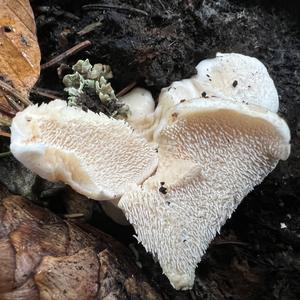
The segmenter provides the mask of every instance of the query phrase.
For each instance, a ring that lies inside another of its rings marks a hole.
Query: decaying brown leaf
[[[37,39],[34,17],[29,0],[0,0],[0,84],[7,84],[13,88],[22,98],[26,99],[30,90],[38,78],[40,71],[40,51]],[[20,99],[4,88],[0,85],[0,115],[2,123],[9,124],[10,117],[22,106]],[[12,108],[9,102],[15,103]],[[8,102],[8,97],[11,101]]]
[[[125,247],[111,237],[94,228],[90,230],[87,226],[83,229],[74,224],[61,219],[49,211],[34,205],[20,196],[9,196],[1,200],[1,196],[6,196],[7,192],[0,190],[0,299],[30,300],[67,299],[139,299],[148,300],[161,299],[161,297],[143,276],[137,267],[131,254]]]

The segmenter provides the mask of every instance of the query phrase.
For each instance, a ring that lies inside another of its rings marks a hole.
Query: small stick
[[[243,242],[233,241],[220,241],[216,242],[212,242],[212,245],[217,245],[215,246],[224,245],[231,245],[244,246],[248,246],[248,244]]]
[[[80,18],[77,16],[69,12],[64,12],[63,15],[67,18],[77,21],[80,21]]]
[[[103,19],[102,19],[98,21],[90,24],[86,26],[81,30],[76,33],[80,36],[86,35],[85,34],[89,33],[94,30],[98,27],[102,25],[102,23]]]
[[[163,1],[159,0],[158,1],[162,7],[164,11],[168,11],[167,10],[165,6],[162,2]]]
[[[84,10],[97,9],[112,9],[129,11],[142,14],[146,16],[150,15],[146,12],[146,11],[130,7],[120,6],[114,5],[96,4],[87,4],[89,5],[85,5],[82,7]]]
[[[75,54],[80,51],[86,48],[92,44],[91,41],[87,40],[76,45],[62,53],[52,59],[44,64],[41,65],[41,69],[43,70],[56,65],[68,57]]]
[[[0,78],[0,88],[6,92],[10,93],[11,95],[15,97],[21,102],[27,106],[32,104],[30,100],[24,97],[14,88],[2,80]]]
[[[6,132],[2,130],[0,130],[0,136],[6,137],[10,138],[11,137],[10,133]]]
[[[133,82],[127,86],[117,93],[116,96],[117,98],[122,96],[126,94],[132,89],[136,86],[137,83],[135,82]]]
[[[84,214],[82,213],[75,213],[71,214],[64,214],[63,217],[66,218],[71,219],[84,217]]]
[[[9,119],[10,120],[4,119],[2,118],[0,114],[0,125],[5,126],[10,126],[11,124],[11,120]]]
[[[5,95],[6,100],[7,100],[11,107],[17,111],[22,111],[23,109],[23,107],[17,103],[14,99],[14,98],[9,95]]]
[[[14,117],[16,114],[17,113],[11,110],[6,106],[0,103],[0,112],[1,112],[5,114],[10,117]]]
[[[0,158],[3,158],[8,156],[11,155],[11,152],[9,151],[7,152],[0,153]]]
[[[56,91],[54,91],[47,89],[40,88],[36,88],[32,90],[31,91],[31,92],[37,95],[45,97],[51,99],[61,99],[63,96],[63,94]]]

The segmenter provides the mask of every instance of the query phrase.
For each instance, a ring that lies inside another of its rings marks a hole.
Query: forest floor
[[[47,89],[49,94],[56,92],[66,99],[63,93],[62,77],[78,59],[89,58],[92,63],[110,64],[114,75],[112,85],[116,92],[133,83],[147,88],[156,96],[162,87],[169,85],[173,81],[189,77],[194,74],[196,64],[203,59],[215,56],[216,52],[235,52],[256,57],[266,65],[280,94],[280,113],[290,126],[292,138],[292,151],[288,161],[280,162],[275,171],[245,199],[212,243],[197,269],[194,288],[190,291],[176,292],[163,275],[159,266],[132,237],[133,229],[117,225],[105,217],[98,203],[90,201],[68,203],[70,196],[63,186],[49,184],[25,170],[12,157],[0,159],[0,180],[14,193],[23,195],[61,215],[78,210],[78,204],[85,215],[84,220],[106,232],[135,250],[143,272],[166,299],[209,299],[220,300],[224,299],[241,300],[259,299],[264,300],[274,299],[295,300],[300,298],[300,120],[300,41],[299,8],[295,7],[290,10],[277,6],[271,7],[268,1],[198,0],[164,0],[142,1],[135,0],[75,1],[35,0],[31,2],[36,17],[37,31],[42,54],[42,64],[75,45],[88,40],[92,44],[74,55],[68,57],[60,64],[42,69],[41,76],[36,86],[37,90]],[[30,98],[34,102],[50,101],[48,97],[42,97],[40,93],[33,93]],[[81,31],[91,24],[90,32]],[[102,2],[99,6],[88,5]]]

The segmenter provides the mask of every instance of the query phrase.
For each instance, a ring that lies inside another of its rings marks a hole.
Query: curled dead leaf
[[[0,186],[0,299],[44,300],[59,299],[66,299],[70,300],[85,299],[97,300],[106,299],[133,299],[158,300],[163,299],[151,284],[144,276],[135,264],[135,260],[128,249],[117,241],[99,230],[82,224],[78,225],[61,219],[46,209],[37,206],[19,196],[8,196],[8,192]]]
[[[7,125],[10,123],[10,119],[25,103],[21,103],[20,99],[27,99],[30,90],[38,78],[40,73],[40,51],[37,39],[34,17],[29,0],[0,0],[0,87],[0,123]],[[11,86],[15,92],[5,88],[5,84]]]

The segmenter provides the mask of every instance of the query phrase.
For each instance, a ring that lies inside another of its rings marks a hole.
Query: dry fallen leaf
[[[128,249],[116,240],[97,229],[83,224],[78,225],[61,219],[46,209],[39,207],[19,196],[11,196],[0,184],[0,299],[37,300],[65,299],[69,300],[86,299],[94,300],[109,299],[128,299],[161,300],[162,298],[136,265],[134,258]]]
[[[16,94],[9,92],[7,88],[3,88],[5,83],[14,88],[21,98],[27,99],[30,90],[37,80],[40,73],[40,51],[37,39],[34,17],[29,0],[0,0],[0,83],[1,87],[0,92],[0,123],[9,124],[11,116],[22,106],[19,98]],[[9,96],[17,104],[12,107],[7,100]]]

